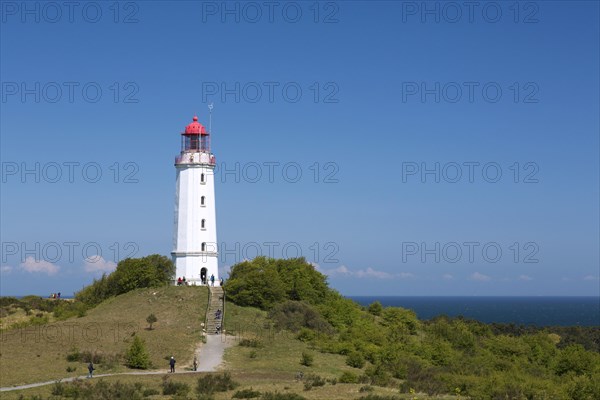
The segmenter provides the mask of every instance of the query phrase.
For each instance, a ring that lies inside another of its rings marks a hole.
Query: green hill
[[[2,331],[0,354],[0,386],[5,387],[86,374],[85,360],[71,362],[66,360],[79,358],[75,355],[89,353],[96,355],[98,373],[115,372],[128,370],[122,363],[122,357],[135,334],[145,341],[154,367],[165,368],[169,365],[164,358],[173,355],[183,364],[192,362],[194,346],[201,340],[201,325],[204,321],[209,289],[205,287],[166,287],[139,289],[106,300],[96,307],[87,311],[85,316],[56,322]],[[146,318],[152,313],[156,315],[158,321],[153,324],[153,330],[147,330]],[[76,370],[67,373],[67,368]]]
[[[419,321],[413,311],[395,307],[383,307],[378,303],[362,307],[328,287],[325,277],[303,259],[277,260],[260,257],[234,266],[226,285],[225,334],[220,338],[232,344],[226,351],[224,369],[231,375],[179,373],[166,377],[154,375],[141,376],[121,375],[81,383],[43,387],[5,394],[1,398],[39,398],[142,399],[208,399],[259,398],[263,400],[344,399],[382,400],[435,398],[507,399],[561,399],[590,400],[600,398],[600,378],[599,329],[523,329],[512,326],[497,326],[464,319],[440,317],[430,321]],[[165,369],[169,355],[177,357],[179,370],[193,358],[193,350],[200,340],[208,293],[206,287],[164,287],[137,289],[117,296],[111,295],[80,318],[74,317],[56,323],[31,326],[32,330],[5,331],[0,358],[0,386],[62,378],[69,375],[82,375],[85,363],[66,360],[84,352],[99,355],[98,373],[127,371],[122,356],[135,335],[144,339],[153,366]],[[124,287],[135,278],[127,266],[152,272],[144,262],[127,261],[117,276],[104,278],[84,291],[93,303],[104,296],[107,288]],[[66,332],[72,325],[87,334],[60,335],[61,341],[48,340],[51,331]],[[146,316],[152,313],[158,318],[153,330],[146,330]],[[35,328],[40,332],[40,340],[35,340]]]

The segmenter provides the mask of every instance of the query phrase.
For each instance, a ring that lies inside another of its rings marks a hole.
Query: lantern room
[[[186,126],[185,130],[182,134],[182,152],[203,152],[210,153],[210,136],[205,127],[198,122],[198,116],[193,116],[193,122]]]

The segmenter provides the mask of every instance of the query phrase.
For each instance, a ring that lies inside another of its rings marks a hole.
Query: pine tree
[[[127,351],[126,356],[126,364],[129,368],[144,369],[148,369],[150,366],[150,360],[149,355],[146,349],[144,341],[136,335],[130,347]]]

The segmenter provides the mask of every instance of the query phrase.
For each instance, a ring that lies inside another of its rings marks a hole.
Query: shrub
[[[346,360],[346,364],[352,367],[357,368],[363,368],[365,364],[365,361],[361,353],[357,352],[352,352],[347,356]]]
[[[144,397],[143,392],[143,386],[139,383],[130,384],[118,382],[109,383],[101,379],[95,385],[88,381],[84,382],[79,380],[76,380],[70,383],[63,383],[59,382],[55,383],[51,391],[53,396],[60,396],[60,398],[86,399],[103,400],[127,399],[130,400],[140,400]]]
[[[240,340],[239,345],[240,346],[254,348],[260,348],[264,347],[264,344],[258,339],[254,338],[250,338],[250,339],[245,338]]]
[[[175,267],[171,260],[164,256],[155,254],[140,258],[128,258],[119,262],[115,271],[108,275],[104,275],[98,280],[76,293],[76,299],[88,305],[95,305],[110,297],[125,293],[138,288],[156,287],[169,284],[175,272]]]
[[[594,357],[593,353],[587,352],[582,345],[569,345],[562,350],[556,366],[556,373],[559,375],[563,375],[570,372],[580,375],[591,372],[594,364]]]
[[[287,299],[295,301],[304,301],[314,304],[322,303],[328,290],[326,276],[315,270],[314,266],[308,263],[304,258],[282,259],[275,259],[263,257],[256,257],[251,261],[247,261],[234,265],[231,270],[229,279],[224,285],[230,299],[235,303],[242,306],[252,306],[264,309],[270,309],[275,305]]]
[[[189,385],[183,382],[175,382],[170,379],[166,376],[163,378],[162,387],[163,395],[168,395],[187,396],[191,389]]]
[[[382,305],[379,301],[374,301],[376,302],[371,303],[368,308],[368,312],[374,315],[379,316],[380,316],[383,310],[383,306]]]
[[[326,384],[326,380],[323,378],[317,375],[313,374],[310,374],[305,377],[304,378],[304,390],[309,390],[313,388],[314,387],[324,386]]]
[[[306,400],[306,398],[298,394],[292,393],[282,393],[274,392],[276,393],[269,392],[265,392],[261,398],[261,400]]]
[[[301,361],[300,359],[300,364],[305,366],[309,367],[313,365],[314,359],[313,355],[310,354],[306,352],[302,352]]]
[[[290,300],[277,305],[268,315],[274,322],[276,328],[288,330],[294,332],[299,332],[303,328],[307,328],[322,333],[330,334],[333,333],[333,328],[320,314],[313,306],[305,302],[295,301]],[[311,335],[311,333],[304,331],[303,335]]]
[[[304,342],[308,342],[314,339],[316,335],[315,332],[310,329],[303,327],[300,330],[300,331],[296,337],[299,340]]]
[[[219,375],[212,374],[198,378],[196,392],[200,395],[211,395],[216,392],[224,392],[235,389],[239,385],[237,382],[233,381],[229,372]]]
[[[152,388],[148,388],[143,391],[143,397],[148,397],[158,395],[161,393],[156,389]]]
[[[366,386],[362,386],[359,390],[359,392],[363,393],[366,392],[373,392],[374,390],[374,388],[373,387],[369,385],[364,385]]]
[[[251,388],[247,389],[244,389],[236,392],[232,397],[233,398],[245,399],[256,398],[260,397],[261,393],[260,391],[256,391]]]
[[[81,359],[81,355],[78,349],[76,348],[72,348],[68,354],[67,353],[66,360],[69,362],[79,362]]]
[[[126,361],[126,365],[130,368],[143,369],[147,369],[151,366],[149,355],[146,349],[145,344],[139,336],[135,336],[132,344],[128,350],[125,357]]]
[[[358,383],[358,377],[357,375],[353,373],[348,371],[344,371],[339,379],[339,382],[342,383]]]
[[[367,368],[364,375],[368,378],[368,382],[373,385],[380,386],[386,386],[390,384],[391,378],[390,374],[387,371],[385,367],[381,364],[378,364]]]

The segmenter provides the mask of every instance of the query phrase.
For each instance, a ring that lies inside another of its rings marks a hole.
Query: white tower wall
[[[210,278],[213,274],[217,283],[219,279],[218,268],[218,256],[216,226],[216,213],[214,180],[214,155],[204,152],[185,152],[176,159],[176,184],[173,257],[176,268],[175,280],[185,277],[189,285],[202,285],[201,274],[205,268],[207,282],[210,284]]]

